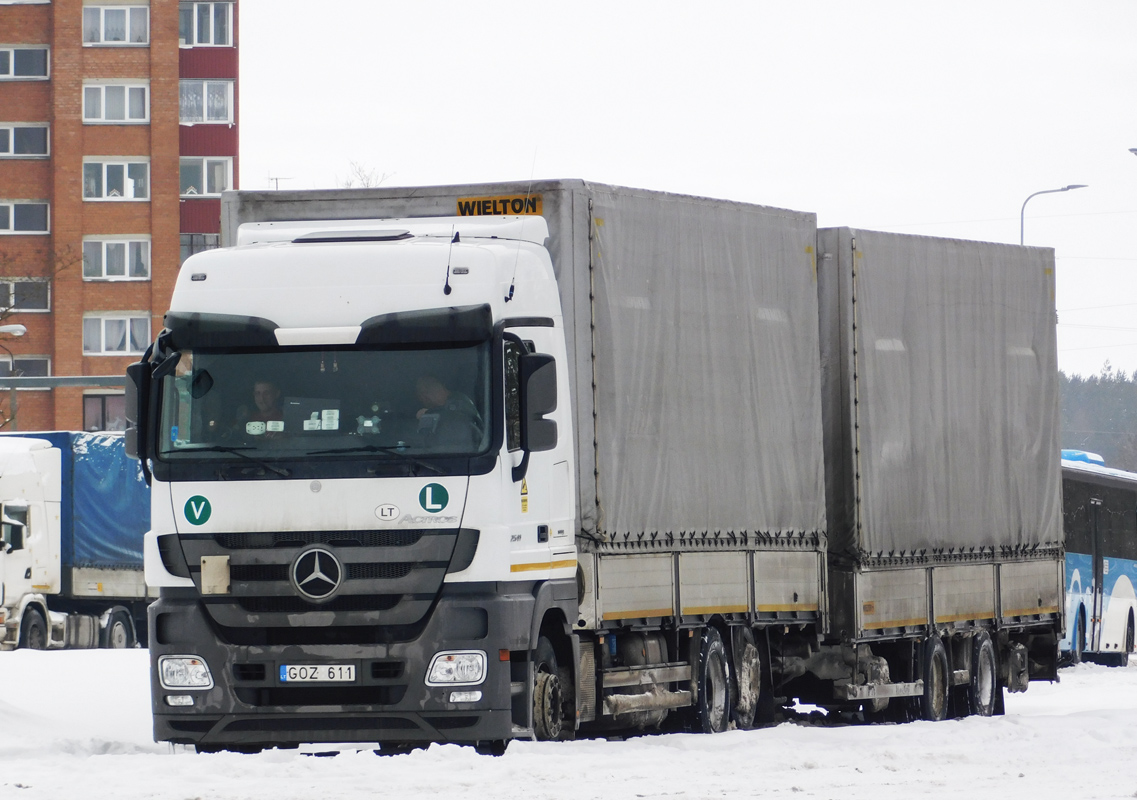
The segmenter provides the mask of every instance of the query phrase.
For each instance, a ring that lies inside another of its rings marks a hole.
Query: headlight
[[[454,651],[437,653],[431,663],[426,681],[427,685],[472,685],[481,683],[486,677],[486,654],[482,651]]]
[[[167,689],[183,689],[187,688],[204,689],[212,688],[214,684],[211,673],[208,666],[202,658],[195,656],[160,656],[158,668],[161,685]]]

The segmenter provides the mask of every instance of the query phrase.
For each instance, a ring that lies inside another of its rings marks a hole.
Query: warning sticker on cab
[[[458,198],[457,203],[457,216],[490,216],[513,215],[542,215],[542,199],[540,195],[524,195],[471,198]]]

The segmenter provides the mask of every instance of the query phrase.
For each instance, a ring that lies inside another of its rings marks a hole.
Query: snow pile
[[[0,798],[31,800],[66,798],[170,798],[174,800],[237,798],[400,798],[441,800],[571,798],[575,799],[807,797],[886,800],[921,796],[966,798],[1137,797],[1137,667],[1116,670],[1087,664],[1063,671],[1060,685],[1034,684],[1026,695],[1008,695],[1006,717],[898,725],[827,727],[796,724],[710,736],[677,734],[608,742],[599,740],[558,743],[513,742],[503,758],[482,757],[469,748],[437,745],[405,756],[382,757],[347,746],[335,757],[317,758],[305,755],[325,747],[247,755],[196,755],[189,749],[152,743],[147,652],[137,651],[17,652],[0,654]]]

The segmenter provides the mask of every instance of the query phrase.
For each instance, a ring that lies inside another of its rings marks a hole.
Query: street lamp
[[[6,334],[17,337],[23,336],[27,330],[23,324],[8,324],[4,325],[0,325],[0,334]],[[14,421],[16,417],[17,409],[17,390],[14,384],[10,389],[9,398],[9,421],[15,425]],[[8,354],[10,361],[10,372],[15,373],[14,360],[14,354],[4,345],[0,343],[0,347]]]
[[[1024,202],[1020,214],[1020,245],[1024,244],[1024,231],[1025,209],[1027,202],[1034,197],[1043,194],[1062,192],[1083,188],[1087,188],[1087,185],[1069,185],[1062,188],[1053,189],[1036,192],[1028,196]]]

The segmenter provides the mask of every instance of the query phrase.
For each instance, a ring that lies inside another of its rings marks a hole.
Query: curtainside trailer
[[[1056,472],[1029,459],[1057,451],[1051,251],[926,240],[925,291],[967,295],[942,307],[940,327],[880,334],[916,359],[951,351],[910,376],[864,357],[857,319],[878,289],[839,248],[853,233],[817,232],[814,214],[571,181],[346,191],[230,193],[223,200],[223,249],[191,257],[179,275],[164,330],[130,374],[130,446],[152,475],[153,517],[146,543],[147,581],[161,591],[149,618],[155,737],[209,751],[326,741],[376,741],[387,747],[455,740],[498,751],[512,737],[557,739],[583,732],[681,725],[706,732],[748,726],[796,697],[838,709],[907,712],[924,696],[924,715],[940,719],[973,682],[978,714],[996,711],[1003,689],[1052,676],[1061,617]],[[940,395],[973,365],[974,348],[1033,347],[1031,365],[993,382],[976,378],[958,405]],[[955,461],[974,424],[995,421],[1005,433],[989,481],[960,482]],[[871,424],[880,424],[880,473],[849,494],[846,465]],[[1005,287],[1038,339],[1007,341]],[[889,483],[924,470],[926,505],[888,505],[911,487]],[[902,240],[875,233],[889,286],[905,273],[888,249]],[[896,612],[887,603],[898,590],[914,597],[920,580],[925,602]],[[994,509],[1003,501],[1002,517],[934,517],[946,510]],[[906,408],[909,439],[900,442],[889,427],[893,408]],[[959,266],[978,256],[997,259],[989,272]],[[972,328],[973,342],[954,352],[959,326]],[[932,394],[944,413],[916,413]],[[870,424],[871,397],[886,403]]]

